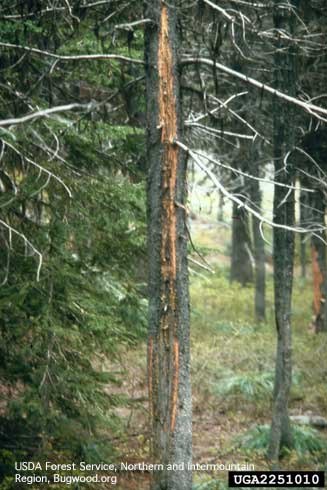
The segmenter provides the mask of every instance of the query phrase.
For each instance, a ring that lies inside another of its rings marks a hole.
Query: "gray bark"
[[[252,216],[252,228],[254,249],[255,267],[255,315],[257,320],[262,321],[265,319],[265,288],[266,290],[265,279],[266,274],[265,271],[265,254],[264,241],[261,234],[260,229],[260,221],[256,217]],[[257,200],[252,200],[257,206],[261,211],[261,193],[258,185],[258,189],[256,190],[257,196]],[[253,181],[256,183],[258,181]]]
[[[172,0],[167,4],[158,0],[146,1],[145,17],[153,19],[153,24],[146,24],[145,41],[147,118],[147,159],[149,168],[148,187],[148,242],[149,264],[149,318],[148,363],[149,393],[152,430],[151,453],[153,462],[164,464],[164,470],[153,473],[151,490],[192,490],[192,473],[186,469],[192,458],[192,434],[191,419],[192,415],[190,373],[189,312],[185,202],[186,198],[186,158],[174,143],[174,139],[182,140],[182,118],[178,64],[177,0]],[[185,471],[169,471],[165,468],[169,464],[185,464]]]
[[[291,353],[292,349],[291,332],[291,306],[293,275],[294,251],[294,232],[274,227],[273,240],[275,315],[277,334],[277,349],[271,435],[268,456],[276,467],[278,463],[281,447],[292,447],[292,436],[288,408],[292,376],[292,362]],[[284,159],[294,143],[294,127],[290,122],[294,118],[293,109],[275,98],[273,111],[275,180],[288,185],[294,185],[294,170],[291,162],[292,156],[288,157],[287,172],[284,167]],[[274,63],[275,75],[275,87],[293,96],[295,92],[295,53],[280,39],[277,43]],[[285,200],[285,188],[275,185],[274,194],[274,222],[292,226],[294,222],[294,194],[293,190]],[[288,1],[289,8],[285,8],[285,2],[274,1],[274,29],[284,29],[292,34],[294,30],[294,16],[292,12],[293,2]]]
[[[233,202],[232,229],[232,242],[231,261],[230,280],[239,282],[243,286],[249,283],[253,282],[253,271],[250,254],[252,248],[249,230],[249,217],[247,211],[242,208],[239,208],[237,204]]]
[[[255,299],[254,303],[256,320],[262,321],[265,319],[266,287],[265,255],[265,250],[264,241],[260,229],[260,221],[254,216],[252,216],[252,224],[253,246],[255,265]],[[255,205],[257,211],[261,212],[262,204],[262,195],[259,183],[257,180],[251,179],[249,183],[249,192],[252,203]],[[258,152],[253,149],[250,151],[252,157],[250,167],[252,175],[258,177],[259,175],[257,159]]]
[[[232,225],[232,246],[231,257],[230,280],[239,282],[243,286],[253,282],[253,251],[250,230],[250,221],[248,212],[233,202]],[[249,146],[247,142],[241,142],[238,150],[236,150],[232,165],[240,170],[244,172],[249,172],[251,164],[251,160]],[[248,197],[248,185],[246,181],[240,185],[236,183],[239,179],[236,179],[234,192],[243,196],[243,199],[246,201]],[[237,66],[240,70],[247,70],[244,62],[236,52],[232,57],[233,66]],[[238,38],[237,42],[241,42],[240,31],[236,34]],[[237,122],[236,126],[241,131],[242,125]],[[242,113],[243,109],[239,101],[239,112]]]
[[[302,190],[300,192],[300,227],[307,227],[308,211],[308,198],[307,193]],[[299,234],[300,244],[300,253],[301,273],[301,277],[304,278],[306,277],[306,238],[307,238],[305,234]]]
[[[217,220],[220,224],[221,223],[224,221],[224,196],[222,192],[220,190],[218,194],[219,195],[218,206]]]

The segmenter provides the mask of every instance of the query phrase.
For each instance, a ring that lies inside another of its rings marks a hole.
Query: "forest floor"
[[[271,266],[267,262],[267,317],[265,322],[257,324],[254,315],[254,286],[241,288],[238,284],[229,284],[229,255],[231,235],[230,228],[222,223],[218,225],[211,216],[192,221],[192,235],[195,246],[213,270],[209,272],[191,262],[190,284],[191,288],[191,320],[193,407],[193,461],[197,463],[244,464],[253,464],[256,470],[269,470],[269,465],[265,458],[268,436],[268,425],[271,421],[271,396],[273,385],[276,333],[275,333]],[[300,278],[296,268],[294,285],[292,321],[293,327],[293,383],[290,406],[290,415],[317,415],[327,418],[327,392],[326,377],[327,337],[323,334],[315,335],[311,326],[312,310],[312,290],[310,276],[306,279]],[[121,390],[131,397],[131,408],[120,410],[119,414],[125,416],[127,433],[126,439],[118,445],[121,461],[136,462],[147,461],[149,453],[148,438],[148,414],[146,376],[146,349],[144,345],[136,350],[126,352],[123,357],[127,375]],[[285,454],[281,462],[281,469],[304,470],[326,469],[327,429],[317,430],[308,426],[297,426],[294,438],[297,448]],[[227,472],[214,473],[197,472],[194,476],[194,490],[227,489]],[[142,490],[148,489],[149,474],[132,472],[120,475],[117,488]],[[201,258],[192,250],[192,258],[201,263]]]

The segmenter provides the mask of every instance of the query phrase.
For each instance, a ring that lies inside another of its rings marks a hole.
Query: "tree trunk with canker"
[[[312,271],[313,285],[313,298],[314,324],[316,333],[323,332],[327,332],[326,303],[327,276],[326,265],[326,246],[324,242],[326,239],[326,232],[323,230],[312,235],[311,242]],[[313,223],[317,225],[325,226],[325,198],[323,192],[318,189],[316,189],[315,193],[310,196],[311,206],[311,215]]]
[[[314,129],[303,137],[300,146],[304,150],[305,158],[299,162],[307,173],[306,177],[300,176],[304,187],[309,187],[315,191],[306,194],[305,201],[303,197],[301,204],[306,214],[306,220],[309,232],[311,227],[320,230],[311,235],[311,256],[313,287],[313,295],[314,325],[316,333],[323,332],[327,332],[327,306],[326,302],[327,286],[326,249],[325,243],[326,239],[325,223],[326,205],[326,189],[324,183],[327,167],[327,131],[325,127],[320,127]]]
[[[145,43],[147,117],[147,158],[149,167],[148,186],[148,242],[149,264],[149,313],[148,368],[149,394],[152,431],[151,450],[152,463],[164,464],[164,470],[152,472],[151,490],[192,490],[192,473],[186,469],[192,458],[191,396],[190,371],[189,315],[187,256],[187,239],[185,207],[186,191],[186,157],[174,142],[182,139],[182,117],[178,63],[177,0],[168,1],[151,0],[146,2],[145,17],[154,21],[146,26]],[[167,471],[167,464],[184,465],[185,469],[178,471]]]

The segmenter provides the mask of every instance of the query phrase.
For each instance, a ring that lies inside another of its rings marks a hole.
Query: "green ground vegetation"
[[[191,277],[192,333],[192,376],[194,395],[195,439],[202,460],[208,459],[223,462],[248,462],[254,464],[256,470],[269,469],[265,457],[268,441],[270,424],[276,339],[273,302],[273,283],[271,266],[267,265],[267,320],[257,324],[254,314],[254,286],[243,287],[235,283],[230,284],[228,261],[222,252],[230,239],[230,231],[227,227],[208,222],[194,223],[194,243],[199,245],[201,252],[213,269],[212,274],[193,265],[195,270]],[[295,270],[292,322],[293,328],[293,385],[291,394],[290,415],[308,413],[327,416],[327,393],[325,360],[327,351],[327,338],[323,334],[315,335],[311,326],[312,310],[312,289],[311,278],[304,279],[299,277],[297,264]],[[327,430],[317,430],[311,427],[294,425],[294,448],[283,456],[281,463],[282,469],[324,469],[327,451]],[[218,482],[200,476],[194,488],[225,488],[219,477]],[[208,437],[201,433],[201,419],[207,429]],[[209,435],[211,429],[216,433],[216,440]],[[208,442],[212,441],[213,447],[207,446]]]

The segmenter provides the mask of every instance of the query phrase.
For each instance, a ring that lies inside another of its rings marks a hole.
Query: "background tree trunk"
[[[233,202],[232,227],[232,244],[231,261],[230,280],[239,282],[243,286],[253,281],[253,271],[251,259],[251,240],[249,230],[249,217],[247,212],[243,208],[239,208],[237,204]]]
[[[292,378],[291,339],[291,308],[294,254],[294,232],[280,228],[275,227],[273,231],[274,286],[275,302],[275,314],[277,333],[277,349],[271,437],[268,455],[275,465],[278,461],[281,447],[292,447],[292,436],[288,410],[288,404]],[[293,108],[288,104],[282,103],[276,99],[273,109],[273,135],[275,171],[275,180],[288,185],[294,185],[294,170],[291,163],[292,155],[288,159],[286,168],[285,157],[292,148],[294,141],[294,127],[291,123],[294,117]],[[275,71],[275,88],[294,96],[295,92],[295,55],[290,46],[286,47],[281,37],[276,46],[276,52],[274,57]],[[274,193],[274,222],[292,227],[295,219],[294,192],[280,186],[275,186]],[[276,30],[284,30],[292,35],[294,31],[294,22],[295,14],[292,12],[295,2],[287,2],[288,8],[284,2],[274,1],[274,26]]]
[[[308,197],[307,193],[301,189],[300,192],[300,226],[305,228],[308,224],[307,219],[308,221]],[[300,247],[300,253],[301,273],[301,277],[304,278],[306,277],[306,238],[307,238],[305,234],[299,233]]]
[[[220,190],[218,193],[219,198],[218,201],[218,208],[217,219],[218,223],[222,223],[224,220],[224,196],[222,192]]]
[[[191,423],[192,412],[191,401],[189,335],[189,308],[185,211],[186,185],[186,157],[174,143],[175,139],[182,139],[182,120],[178,66],[177,1],[172,0],[167,4],[159,0],[146,1],[146,17],[153,20],[153,24],[147,24],[145,43],[147,106],[147,156],[149,168],[148,193],[148,218],[149,276],[149,314],[148,369],[150,407],[152,424],[152,458],[154,463],[188,464],[192,458]],[[151,490],[192,490],[192,473],[188,471],[166,471],[153,472]]]
[[[312,266],[313,290],[313,305],[315,320],[314,318],[315,329],[316,333],[327,331],[327,320],[325,311],[327,275],[326,266],[326,246],[322,240],[326,240],[326,233],[322,231],[318,234],[312,235],[311,244]],[[311,197],[311,211],[312,221],[317,225],[325,226],[325,205],[323,192],[318,189],[315,192]]]
[[[255,264],[255,315],[257,320],[261,321],[265,319],[265,252],[264,241],[260,229],[260,221],[254,216],[252,216],[252,224],[253,244]],[[250,186],[250,195],[252,203],[254,204],[259,212],[262,212],[261,207],[262,198],[259,183],[257,180],[251,179]],[[253,168],[252,174],[256,176],[258,175],[257,169]],[[253,167],[257,167],[255,164]]]

